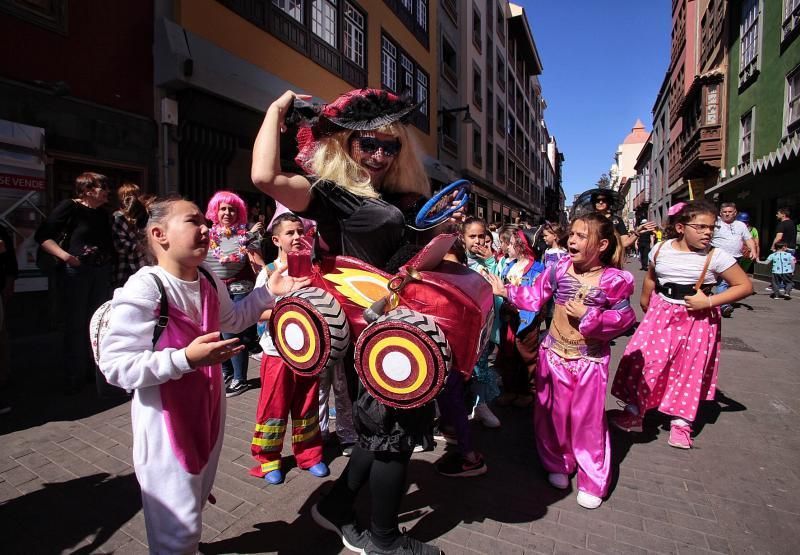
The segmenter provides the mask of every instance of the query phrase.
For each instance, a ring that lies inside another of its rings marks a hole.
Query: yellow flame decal
[[[325,274],[323,278],[337,285],[335,289],[341,294],[355,304],[366,308],[389,293],[388,288],[388,279],[376,273],[350,268],[339,268],[337,273]]]

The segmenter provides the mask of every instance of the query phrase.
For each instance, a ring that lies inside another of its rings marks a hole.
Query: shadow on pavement
[[[79,420],[110,409],[129,401],[128,395],[117,395],[107,398],[99,398],[94,384],[87,384],[76,394],[67,396],[54,388],[43,385],[42,378],[32,374],[27,376],[15,378],[14,384],[7,393],[13,411],[0,418],[0,435],[6,434],[39,426],[51,421],[70,421]]]
[[[42,489],[11,500],[0,506],[0,537],[2,537],[3,551],[7,553],[97,553],[100,547],[118,530],[141,509],[140,491],[134,474],[110,477],[106,472],[92,475],[64,482],[48,483]],[[93,538],[91,544],[73,549],[89,537]]]

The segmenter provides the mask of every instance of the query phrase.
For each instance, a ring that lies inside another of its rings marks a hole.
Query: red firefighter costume
[[[291,413],[292,425],[292,448],[298,466],[304,470],[322,461],[322,442],[318,419],[319,402],[318,397],[319,380],[317,376],[311,377],[301,376],[291,371],[280,357],[265,355],[262,358],[260,369],[261,381],[261,391],[257,410],[255,431],[251,445],[251,453],[260,464],[251,469],[250,473],[255,476],[262,477],[269,472],[280,468],[283,443],[289,417]]]
[[[269,331],[265,330],[260,342],[264,351],[260,368],[261,386],[256,415],[256,423],[250,451],[259,464],[250,470],[250,474],[260,478],[281,467],[281,454],[289,416],[292,420],[292,448],[298,467],[302,469],[308,469],[322,461],[322,441],[318,418],[319,404],[319,376],[302,376],[293,372],[278,355],[269,336]],[[276,260],[261,272],[256,283],[266,282],[268,276],[280,263]]]

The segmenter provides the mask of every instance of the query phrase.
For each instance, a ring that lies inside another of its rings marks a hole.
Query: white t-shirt
[[[716,222],[718,228],[714,233],[712,240],[712,245],[717,248],[723,250],[737,259],[742,256],[742,248],[745,242],[752,239],[751,234],[745,223],[736,220],[729,224],[718,218]]]
[[[673,239],[662,243],[650,252],[649,257],[650,264],[655,264],[656,276],[660,284],[671,283],[686,285],[694,285],[700,277],[706,261],[706,252],[678,251],[673,246],[675,240]],[[715,284],[720,274],[737,263],[735,258],[720,248],[715,248],[703,284]],[[664,299],[671,303],[678,304],[686,304],[683,300],[670,299],[661,295]]]
[[[258,341],[265,355],[277,357],[280,356],[274,345],[274,343],[269,332],[268,324]],[[267,270],[266,266],[259,272],[255,282],[255,288],[266,286],[268,279]],[[287,271],[287,268],[282,268],[279,258],[274,261],[275,269],[280,269],[285,275]]]

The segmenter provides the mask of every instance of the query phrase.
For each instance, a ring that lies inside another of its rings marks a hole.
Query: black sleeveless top
[[[319,181],[311,188],[312,198],[307,209],[297,215],[316,220],[321,241],[321,248],[328,254],[353,256],[381,269],[404,243],[405,221],[403,213],[396,207],[385,200],[360,197],[352,193],[330,181]],[[309,177],[310,182],[314,183],[314,177]]]

